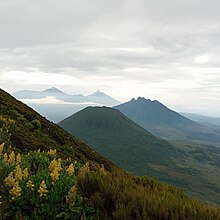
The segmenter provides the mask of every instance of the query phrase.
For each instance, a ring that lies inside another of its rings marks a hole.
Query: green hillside
[[[64,129],[80,138],[100,153],[130,173],[137,175],[147,175],[159,178],[159,180],[173,184],[186,190],[192,195],[197,197],[204,201],[208,202],[219,203],[220,189],[220,177],[218,174],[220,171],[220,148],[208,147],[204,145],[197,145],[190,142],[176,142],[172,144],[154,136],[144,129],[129,119],[118,110],[105,107],[88,107],[83,110],[67,118],[59,123]]]
[[[121,167],[132,173],[139,175],[150,174],[148,164],[151,163],[157,163],[160,157],[160,164],[168,164],[171,158],[180,156],[180,152],[167,142],[159,138],[157,138],[135,123],[130,120],[117,110],[106,107],[88,107],[83,110],[75,114],[60,122],[59,125],[72,134],[77,136],[91,146],[100,153]]]
[[[204,205],[197,201],[186,196],[183,191],[179,190],[174,187],[161,183],[156,180],[145,177],[136,177],[129,175],[122,170],[118,168],[106,159],[56,125],[48,121],[28,107],[15,99],[1,89],[0,92],[0,202],[0,219],[29,219],[33,220],[50,219],[122,219],[135,219],[139,220],[144,219],[211,219],[220,219],[220,211],[218,208]]]

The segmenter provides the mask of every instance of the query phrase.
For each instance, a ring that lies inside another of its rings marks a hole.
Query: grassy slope
[[[23,150],[34,150],[40,148],[45,150],[51,147],[56,147],[59,153],[65,157],[70,157],[75,156],[77,160],[83,163],[88,161],[92,161],[100,164],[104,164],[107,168],[111,170],[113,164],[109,161],[93,150],[85,144],[65,131],[55,124],[47,120],[26,105],[19,101],[14,98],[4,91],[0,89],[0,115],[11,118],[15,119],[17,122],[17,128],[15,132],[12,137],[12,145],[17,148]],[[38,119],[41,124],[41,130],[39,131],[29,130],[24,127],[24,123],[30,122],[35,119]],[[24,117],[25,121],[21,121],[12,111],[15,110],[19,114]]]
[[[117,110],[109,108],[89,107],[64,120],[59,124],[71,133],[79,137],[96,150],[104,155],[119,166],[132,173],[138,175],[147,175],[156,177],[163,181],[173,184],[186,190],[192,195],[208,202],[219,203],[220,189],[220,176],[219,178],[220,167],[218,161],[220,161],[220,149],[216,148],[209,148],[205,146],[197,145],[190,143],[174,142],[172,145],[167,142],[157,138],[130,120]]]

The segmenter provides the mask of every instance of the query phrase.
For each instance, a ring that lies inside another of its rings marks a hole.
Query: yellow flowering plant
[[[1,157],[4,147],[5,144],[3,143],[1,144],[0,145],[0,155]]]
[[[57,216],[60,218],[72,219],[78,216],[77,219],[83,216],[89,215],[94,215],[95,211],[90,204],[84,197],[80,196],[77,187],[77,175],[81,175],[88,171],[88,163],[81,167],[79,163],[74,165],[71,161],[51,158],[47,152],[37,151],[35,152],[28,152],[28,154],[23,154],[19,156],[21,159],[19,163],[16,163],[17,159],[16,158],[14,163],[8,162],[10,153],[7,153],[7,162],[5,164],[3,155],[1,156],[0,161],[4,171],[4,175],[0,174],[0,180],[3,184],[2,185],[5,193],[3,194],[4,200],[2,206],[6,215],[13,216],[16,214],[11,210],[19,210],[19,215],[31,220],[31,215],[35,215],[37,220],[42,218],[39,216],[48,216],[49,219],[53,219]],[[14,159],[20,155],[14,152]]]
[[[56,150],[50,150],[48,153],[41,150],[31,151],[22,154],[15,149],[10,147],[10,135],[6,133],[9,132],[11,124],[14,124],[13,120],[9,120],[5,119],[0,116],[0,166],[0,218],[7,219],[34,219],[42,219],[42,216],[51,219],[82,219],[88,216],[93,216],[94,220],[95,210],[87,200],[87,199],[81,196],[76,188],[77,184],[77,176],[79,173],[82,166],[78,163],[72,164],[73,158],[69,160],[63,160],[60,158],[57,159],[57,154]],[[7,134],[2,134],[3,132]]]
[[[75,171],[75,168],[72,162],[67,169],[68,170],[66,170],[69,175],[73,175]]]
[[[4,145],[7,149],[9,147],[10,143],[11,133],[14,132],[14,131],[16,127],[15,121],[11,119],[3,117],[4,116],[0,116],[0,142],[1,144],[4,143]]]
[[[58,150],[54,149],[55,150],[51,149],[48,151],[48,155],[55,156],[57,152],[57,151]]]

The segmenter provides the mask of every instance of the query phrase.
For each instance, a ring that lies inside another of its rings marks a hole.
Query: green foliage
[[[9,110],[8,113],[11,117],[12,119],[16,120],[21,123],[23,123],[25,120],[25,118],[22,114],[18,113],[18,111],[11,109],[13,110]]]
[[[40,130],[41,128],[41,124],[39,120],[35,119],[32,121],[33,128],[37,130]]]
[[[2,117],[1,115],[0,117],[0,143],[5,143],[5,144],[8,148],[10,144],[11,134],[12,133],[13,133],[16,127],[15,122],[14,120]]]
[[[32,131],[30,130],[34,129],[34,127],[32,123],[31,122],[27,122],[25,123],[24,124],[24,128],[28,130],[28,131]]]

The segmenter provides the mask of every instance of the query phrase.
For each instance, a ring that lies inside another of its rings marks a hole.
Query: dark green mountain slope
[[[42,149],[46,150],[51,147],[56,147],[59,153],[65,157],[70,157],[75,156],[77,160],[78,160],[84,163],[87,161],[93,161],[99,164],[104,164],[107,168],[111,169],[112,163],[97,153],[89,147],[74,137],[72,136],[55,124],[48,121],[40,115],[26,105],[19,101],[14,98],[4,91],[0,89],[0,116],[8,117],[15,120],[17,125],[16,129],[11,138],[12,144],[15,147],[22,150],[29,150]],[[34,120],[38,120],[41,125],[41,129],[39,130],[32,127],[31,123]]]
[[[114,107],[119,110],[129,118],[134,121],[141,126],[154,134],[159,136],[163,138],[174,140],[193,140],[218,144],[220,143],[220,129],[214,129],[214,128],[197,123],[188,119],[176,112],[168,108],[161,103],[157,101],[152,101],[148,99],[142,98],[139,97],[137,100],[133,99],[130,101]]]
[[[172,145],[162,139],[157,138],[129,119],[118,110],[105,107],[89,107],[71,116],[59,123],[63,128],[80,138],[96,150],[121,167],[130,172],[137,175],[148,175],[156,177],[163,181],[170,183],[187,190],[192,195],[209,202],[219,203],[220,189],[220,177],[218,173],[220,172],[220,149],[216,148],[209,148],[205,146],[179,142]]]

